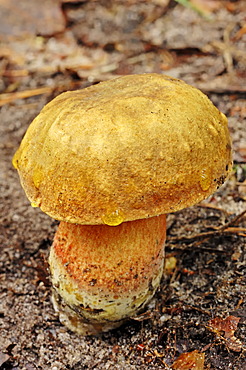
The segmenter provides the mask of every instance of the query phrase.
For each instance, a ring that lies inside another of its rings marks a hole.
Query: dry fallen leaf
[[[219,9],[223,7],[223,3],[222,5],[221,1],[215,0],[190,0],[192,4],[193,4],[203,11],[204,13],[208,13],[209,14],[214,12]]]
[[[9,356],[9,355],[0,351],[0,366],[1,366],[8,361],[10,357]]]
[[[179,359],[175,360],[172,366],[172,369],[181,370],[203,370],[204,366],[205,354],[200,352],[196,350],[194,350],[194,351],[181,354],[178,358]]]
[[[209,325],[208,328],[223,340],[229,349],[234,350],[232,351],[240,352],[242,348],[242,344],[240,340],[235,337],[234,334],[237,329],[238,324],[241,318],[230,315],[224,319],[217,317],[209,321]]]
[[[0,38],[3,39],[12,37],[20,39],[32,35],[42,35],[46,36],[65,31],[66,22],[59,0],[31,0],[33,1],[25,0],[18,1],[14,0],[0,0]]]

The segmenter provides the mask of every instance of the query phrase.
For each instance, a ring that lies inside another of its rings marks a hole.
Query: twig
[[[49,93],[50,93],[56,88],[53,86],[49,86],[51,87],[46,87],[38,88],[30,90],[20,91],[21,92],[8,93],[0,94],[0,106],[2,106],[15,100],[20,99],[24,99],[30,97],[44,94]]]
[[[189,235],[178,237],[167,237],[167,240],[173,242],[185,241],[185,240],[189,241],[190,240],[198,239],[202,238],[207,239],[210,237],[221,234],[237,234],[241,236],[246,237],[246,228],[232,227],[230,227],[239,221],[239,220],[243,218],[246,213],[246,210],[245,210],[239,214],[232,219],[232,220],[228,222],[224,225],[219,227],[212,231],[208,231],[200,233],[198,233],[194,235]]]
[[[39,88],[21,91],[10,93],[6,93],[0,94],[0,107],[4,105],[12,102],[18,99],[24,99],[38,95],[49,94],[56,90],[61,91],[74,88],[77,85],[81,86],[81,81],[77,82],[70,82],[69,84],[55,85],[51,86],[47,86]]]
[[[221,208],[210,203],[201,203],[197,205],[196,206],[196,207],[205,208],[212,209],[218,211],[222,213],[224,213],[229,216],[229,215],[233,214],[232,213],[228,211],[223,208]]]
[[[184,303],[184,302],[181,301],[179,302],[182,307],[187,307],[189,309],[197,311],[207,315],[211,316],[211,312],[210,312],[207,310],[202,309],[198,307]]]

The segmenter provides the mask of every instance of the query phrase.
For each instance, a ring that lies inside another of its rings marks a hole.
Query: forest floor
[[[245,254],[246,222],[246,133],[245,76],[246,54],[245,1],[192,0],[198,11],[169,0],[142,1],[138,0],[111,1],[35,0],[31,1],[0,0],[0,162],[0,340],[0,370],[67,369],[158,369],[201,370],[205,369],[240,370],[246,369],[246,307]],[[79,337],[61,325],[51,303],[47,260],[50,246],[58,223],[29,204],[21,187],[17,173],[12,166],[11,160],[29,124],[47,102],[63,91],[82,88],[121,75],[146,72],[163,73],[181,79],[201,89],[228,118],[233,145],[234,167],[229,179],[216,194],[200,204],[168,216],[166,252],[166,267],[161,285],[153,300],[141,315],[132,319],[120,328],[97,337]]]

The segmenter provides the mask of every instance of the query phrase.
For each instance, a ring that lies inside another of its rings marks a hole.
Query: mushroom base
[[[164,215],[147,219],[125,222],[117,226],[98,225],[96,226],[78,225],[61,222],[54,239],[50,254],[49,260],[53,289],[53,302],[55,309],[59,311],[60,321],[73,331],[83,335],[96,334],[110,330],[119,326],[130,317],[135,315],[150,301],[159,285],[163,270],[165,237],[166,233],[166,219]]]

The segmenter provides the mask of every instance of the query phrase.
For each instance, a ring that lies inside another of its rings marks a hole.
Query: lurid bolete
[[[137,313],[151,298],[159,285],[163,269],[165,234],[165,214],[193,205],[207,197],[223,184],[231,169],[231,145],[226,118],[203,93],[181,81],[167,76],[155,74],[141,74],[121,77],[80,90],[63,93],[47,104],[29,127],[12,161],[19,173],[22,185],[32,205],[40,208],[53,218],[61,221],[55,236],[49,259],[52,283],[54,288],[53,302],[60,315],[60,320],[71,329],[81,334],[94,334],[119,326],[123,321]]]

